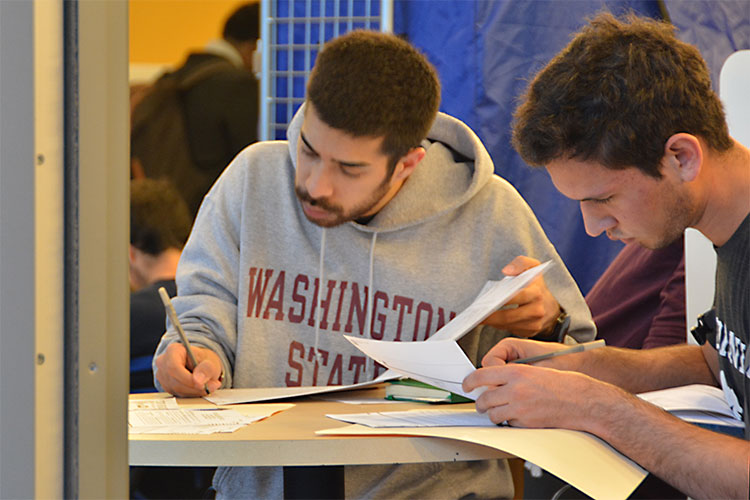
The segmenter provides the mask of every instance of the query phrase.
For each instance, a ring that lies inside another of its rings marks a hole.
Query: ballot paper
[[[455,348],[451,345],[476,326],[490,314],[504,305],[519,292],[551,266],[551,260],[515,276],[508,276],[499,281],[488,281],[472,303],[424,342],[380,342],[384,344],[396,344],[401,345],[416,344],[420,346],[444,342],[433,349],[440,354],[441,359],[449,359],[452,365],[450,376],[440,385],[434,376],[427,379],[416,376],[411,372],[422,370],[413,366],[410,371],[402,362],[397,364],[403,369],[399,371],[389,370],[374,380],[350,385],[298,387],[221,389],[204,398],[218,405],[266,401],[363,388],[405,375],[467,397],[474,399],[481,393],[481,389],[473,391],[471,396],[466,394],[460,389],[461,381],[475,368],[456,344]],[[416,358],[428,357],[429,353],[421,348]]]
[[[178,409],[179,407],[175,397],[170,397],[162,399],[139,399],[133,398],[129,399],[129,411],[140,410],[161,410]]]
[[[495,425],[486,413],[480,413],[473,409],[414,409],[403,411],[391,411],[347,414],[327,414],[326,417],[349,423],[365,425],[371,427],[464,427],[468,426],[495,427]]]
[[[264,417],[258,416],[247,416],[233,410],[215,409],[179,409],[175,410],[141,410],[129,413],[129,434],[207,434],[227,432],[232,432]]]
[[[291,404],[270,404],[266,405],[256,405],[246,408],[241,412],[232,409],[212,408],[140,409],[130,409],[128,419],[129,434],[198,434],[231,433],[244,426],[268,417],[276,413],[295,406]]]

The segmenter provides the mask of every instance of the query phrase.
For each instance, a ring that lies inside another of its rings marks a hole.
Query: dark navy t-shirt
[[[721,386],[725,393],[726,398],[736,416],[745,421],[745,438],[750,440],[750,411],[748,407],[750,396],[750,355],[747,351],[748,340],[750,336],[750,216],[748,216],[727,243],[717,249],[717,265],[715,307],[716,311],[716,331],[715,346],[719,355]]]

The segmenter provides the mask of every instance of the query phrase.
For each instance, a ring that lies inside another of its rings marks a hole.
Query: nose
[[[331,181],[329,170],[322,162],[320,162],[311,169],[305,184],[306,189],[311,197],[317,199],[330,197],[333,193],[333,185]]]
[[[617,222],[615,218],[608,214],[600,207],[595,204],[595,202],[587,201],[580,201],[580,207],[583,218],[586,231],[589,236],[595,237],[599,235],[603,232],[616,226]]]

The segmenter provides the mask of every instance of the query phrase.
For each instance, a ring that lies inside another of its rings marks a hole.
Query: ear
[[[138,249],[131,244],[129,246],[129,260],[132,266],[133,263],[134,265],[135,259],[136,261]]]
[[[256,41],[245,41],[234,44],[236,48],[240,54],[242,58],[244,67],[249,71],[253,71],[253,56],[256,49]]]
[[[400,158],[396,166],[392,179],[402,181],[410,176],[418,164],[424,157],[426,153],[425,149],[421,147],[417,147],[411,149],[407,154]]]
[[[666,140],[664,151],[665,155],[662,164],[662,168],[674,168],[682,181],[689,182],[696,179],[701,170],[703,162],[703,151],[701,143],[696,136],[685,133],[679,133],[673,135]]]

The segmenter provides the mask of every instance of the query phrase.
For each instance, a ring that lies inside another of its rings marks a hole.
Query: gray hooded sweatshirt
[[[372,379],[385,371],[343,338],[344,334],[389,341],[423,341],[471,303],[487,280],[502,279],[501,269],[519,254],[542,260],[554,259],[555,265],[544,274],[548,287],[572,319],[569,334],[577,341],[591,340],[596,332],[583,297],[527,204],[507,181],[495,175],[491,159],[474,133],[460,121],[440,113],[423,145],[427,154],[391,201],[365,226],[352,221],[326,230],[306,220],[294,191],[296,152],[304,106],[290,124],[287,141],[260,142],[247,147],[232,161],[205,198],[180,261],[176,279],[179,292],[173,303],[191,342],[214,350],[224,363],[225,387],[263,387],[352,384]],[[472,495],[478,498],[513,497],[513,484],[505,460],[493,461],[346,467],[345,489],[348,498],[459,498]],[[221,467],[213,480],[220,498],[280,498],[283,492],[280,468]],[[505,332],[482,326],[463,338],[460,344],[475,363]],[[171,325],[155,352],[157,356],[178,337]]]

